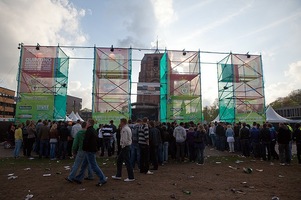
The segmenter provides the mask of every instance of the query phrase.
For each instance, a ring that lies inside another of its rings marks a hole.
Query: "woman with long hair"
[[[229,146],[229,151],[230,153],[234,153],[234,143],[235,141],[234,136],[234,132],[231,125],[227,125],[226,135],[228,144]]]
[[[55,160],[56,158],[56,151],[58,140],[58,134],[57,125],[55,122],[51,127],[50,132],[50,136],[49,134],[50,140],[50,158],[51,160]]]
[[[194,136],[194,140],[196,155],[197,165],[203,165],[204,163],[204,158],[205,140],[206,130],[205,130],[203,125],[198,125],[197,131],[196,132]]]

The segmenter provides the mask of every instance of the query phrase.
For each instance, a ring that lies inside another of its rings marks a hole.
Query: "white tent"
[[[78,112],[74,115],[76,115],[78,119],[82,122],[84,121],[80,116]]]
[[[73,121],[67,116],[66,115],[65,121],[68,122]]]
[[[272,123],[296,123],[300,121],[298,120],[292,120],[285,118],[281,116],[270,106],[269,105],[266,111],[266,121]]]
[[[75,122],[79,119],[78,118],[74,112],[72,111],[69,115],[68,117],[74,122]]]

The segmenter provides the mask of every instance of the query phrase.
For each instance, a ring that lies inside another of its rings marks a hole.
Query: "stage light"
[[[248,51],[246,54],[247,58],[250,58],[251,56],[251,54],[250,56]]]
[[[224,85],[224,90],[226,90],[230,88],[226,86],[225,87]]]
[[[66,87],[66,83],[64,83],[60,85],[63,87]]]
[[[186,54],[186,52],[184,48],[183,50],[183,56],[187,55]]]
[[[36,50],[40,50],[40,46],[39,43],[37,43],[36,48]]]
[[[20,50],[23,45],[23,43],[19,43],[18,46],[18,50],[19,48]]]
[[[110,50],[112,52],[114,52],[114,48],[112,44]]]

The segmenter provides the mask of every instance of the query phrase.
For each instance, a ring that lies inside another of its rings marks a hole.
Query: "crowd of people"
[[[297,123],[294,129],[288,124],[279,123],[279,127],[275,128],[272,124],[266,123],[261,125],[255,122],[251,126],[245,123],[236,123],[232,125],[228,123],[216,122],[208,125],[196,124],[194,122],[184,123],[162,123],[148,120],[146,117],[133,122],[125,119],[121,119],[119,125],[115,126],[113,120],[106,124],[99,124],[98,129],[94,129],[95,122],[91,119],[86,122],[82,122],[78,121],[75,123],[40,120],[36,123],[27,120],[25,124],[18,124],[17,127],[11,126],[9,134],[14,136],[15,144],[14,157],[18,158],[23,145],[23,154],[33,160],[32,151],[36,152],[40,158],[49,158],[52,160],[58,159],[75,158],[73,166],[69,175],[66,180],[70,182],[82,183],[83,179],[93,179],[93,172],[99,177],[99,181],[97,185],[101,186],[106,183],[107,178],[99,167],[96,160],[97,152],[102,158],[106,154],[110,157],[117,153],[117,172],[112,178],[117,180],[121,180],[122,174],[122,167],[124,163],[126,165],[128,177],[124,181],[129,182],[135,180],[133,170],[137,168],[141,174],[151,175],[162,165],[168,163],[170,158],[178,163],[187,162],[194,162],[198,165],[204,165],[204,150],[206,146],[210,146],[218,151],[241,152],[242,156],[265,160],[269,161],[274,160],[280,160],[280,165],[290,165],[292,158],[292,148],[293,140],[296,140],[298,162],[301,164],[301,125]],[[279,156],[275,149],[278,142]],[[85,178],[86,171],[88,172]]]

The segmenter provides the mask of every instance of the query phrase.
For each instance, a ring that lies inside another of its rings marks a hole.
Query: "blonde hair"
[[[53,131],[57,129],[57,124],[55,122],[51,127],[50,131]]]

